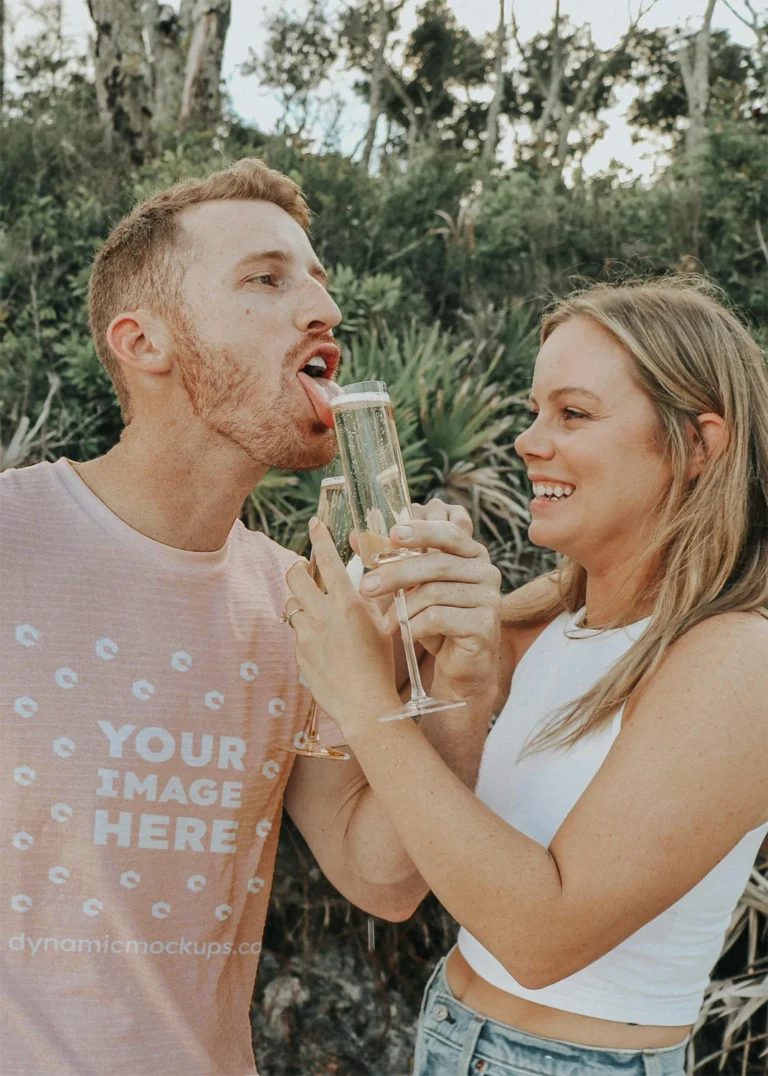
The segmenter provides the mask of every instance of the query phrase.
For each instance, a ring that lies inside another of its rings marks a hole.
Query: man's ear
[[[693,453],[687,477],[692,481],[700,475],[707,462],[719,457],[728,445],[729,441],[729,434],[723,417],[715,413],[703,413],[697,416],[698,430],[691,429],[691,436],[694,442],[693,447]]]
[[[115,358],[127,367],[139,373],[150,374],[168,374],[172,367],[171,352],[171,334],[165,322],[159,317],[143,309],[129,312],[123,312],[115,317],[110,324],[106,334],[107,342]]]

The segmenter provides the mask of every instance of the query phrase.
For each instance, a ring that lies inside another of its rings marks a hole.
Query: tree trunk
[[[553,117],[558,115],[560,107],[562,84],[567,58],[563,56],[563,43],[560,37],[560,0],[557,0],[554,13],[550,38],[551,46],[551,66],[549,83],[545,87],[537,66],[533,64],[532,69],[541,90],[546,89],[546,95],[542,113],[534,128],[535,158],[537,165],[541,164],[545,150],[545,138],[547,129]]]
[[[384,78],[385,54],[388,35],[388,13],[385,0],[379,0],[379,6],[377,14],[377,28],[378,34],[371,71],[369,121],[366,136],[362,159],[366,171],[370,171],[370,162],[375,140],[376,129],[381,110],[381,91]]]
[[[153,107],[152,126],[154,131],[162,136],[175,131],[179,114],[184,76],[184,61],[188,32],[183,23],[184,9],[178,14],[170,4],[162,4],[155,0],[145,0],[145,25],[150,48],[150,53],[153,76]]]
[[[108,150],[120,145],[126,149],[133,163],[139,165],[148,157],[151,147],[151,74],[143,38],[143,19],[139,0],[88,0],[88,8],[97,30],[93,53],[97,94]]]
[[[506,43],[505,0],[499,0],[499,20],[496,37],[496,45],[494,61],[494,93],[490,104],[486,129],[486,136],[481,159],[482,171],[489,172],[494,163],[498,139],[499,118],[504,90],[504,60]]]
[[[705,147],[708,133],[706,116],[709,96],[709,70],[711,22],[716,0],[708,0],[701,28],[693,41],[680,51],[679,62],[688,104],[689,123],[686,138],[686,148],[689,159],[693,161],[699,157]]]
[[[4,30],[5,26],[4,9],[4,0],[0,0],[0,110],[2,110],[4,99],[4,81],[5,59],[5,47]]]
[[[221,96],[220,91],[222,56],[231,13],[231,0],[196,0],[191,12],[191,31],[186,64],[179,116],[179,129],[198,128],[210,128],[219,120]]]
[[[700,177],[701,164],[708,148],[707,110],[709,95],[710,32],[712,16],[716,0],[708,0],[701,27],[693,42],[689,42],[679,53],[679,62],[687,100],[689,122],[686,138],[686,152],[689,168],[687,180],[686,211],[690,221],[689,239],[691,252],[697,259],[700,251],[700,229],[702,210],[702,201]]]
[[[412,163],[412,159],[415,155],[416,146],[420,138],[420,125],[418,113],[399,79],[389,66],[385,64],[385,76],[391,87],[400,99],[408,117],[407,146],[407,160],[408,164]]]

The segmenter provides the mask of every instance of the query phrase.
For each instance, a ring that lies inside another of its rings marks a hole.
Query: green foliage
[[[339,265],[330,272],[330,291],[343,313],[343,321],[334,334],[340,339],[357,334],[365,327],[382,327],[389,321],[395,320],[404,300],[402,282],[398,276],[386,273],[358,276],[350,266]]]
[[[682,138],[683,126],[680,121],[687,116],[687,101],[677,52],[692,41],[691,34],[655,30],[646,32],[637,42],[634,50],[636,58],[635,81],[640,91],[630,109],[631,122],[638,127],[670,134],[679,142]],[[716,116],[766,128],[766,118],[762,111],[763,97],[760,87],[760,62],[757,54],[730,39],[726,31],[717,31],[711,34],[710,55],[710,111]]]

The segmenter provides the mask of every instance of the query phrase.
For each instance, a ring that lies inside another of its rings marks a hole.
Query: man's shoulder
[[[34,487],[49,488],[54,484],[54,466],[50,463],[45,461],[22,467],[10,467],[0,471],[0,495],[6,497],[24,493],[29,489]]]
[[[45,513],[60,492],[54,466],[46,461],[28,466],[17,468],[8,468],[0,472],[0,520],[7,526],[17,526],[24,520],[28,521],[37,512]]]

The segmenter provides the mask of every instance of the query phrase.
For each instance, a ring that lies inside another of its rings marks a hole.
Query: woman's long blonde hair
[[[670,645],[694,625],[714,615],[731,611],[754,611],[768,617],[768,370],[763,354],[740,321],[714,297],[717,290],[706,281],[688,277],[615,285],[595,285],[559,301],[543,321],[541,343],[562,323],[575,316],[590,318],[610,332],[632,358],[640,384],[653,402],[662,431],[662,446],[672,466],[672,477],[661,510],[653,542],[642,559],[649,575],[642,597],[653,596],[653,616],[649,627],[602,679],[581,698],[556,713],[552,721],[531,740],[527,750],[535,751],[558,744],[565,747],[604,726],[629,697],[649,681]],[[573,613],[586,603],[586,571],[566,557],[551,576],[558,586],[506,619],[504,623],[526,626],[546,622],[564,610]],[[696,416],[709,411],[724,417],[728,442],[721,454],[707,459],[697,480],[689,481],[688,469],[699,434]]]

